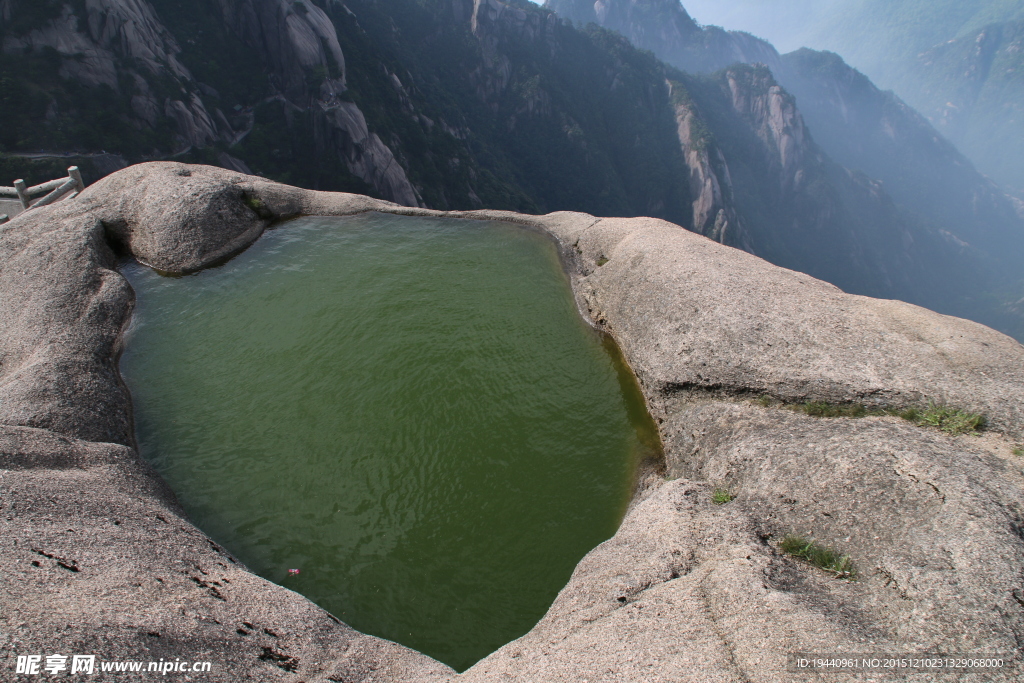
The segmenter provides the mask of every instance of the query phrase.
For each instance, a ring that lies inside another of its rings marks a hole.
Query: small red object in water
[[[298,569],[289,569],[288,572],[289,574],[296,575],[300,573],[300,570]]]

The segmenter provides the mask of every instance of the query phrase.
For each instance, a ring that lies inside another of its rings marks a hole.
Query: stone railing
[[[20,179],[15,181],[13,187],[6,187],[0,186],[0,198],[14,198],[20,201],[22,211],[48,205],[60,200],[70,193],[70,197],[74,197],[85,187],[78,167],[73,166],[68,169],[68,177],[54,180],[31,187],[26,187],[25,181]],[[7,215],[0,215],[0,224],[7,222],[9,219]],[[44,195],[41,199],[32,200],[40,195]]]

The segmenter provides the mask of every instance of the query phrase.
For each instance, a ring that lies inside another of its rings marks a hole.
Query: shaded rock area
[[[152,661],[177,658],[212,662],[211,681],[813,681],[821,675],[787,670],[789,654],[970,654],[1017,658],[1024,641],[1024,459],[1012,452],[1024,443],[1024,346],[988,328],[906,304],[856,296],[656,219],[603,219],[575,212],[535,216],[493,211],[441,213],[347,194],[306,191],[228,170],[154,162],[125,169],[91,186],[75,199],[25,213],[0,228],[0,574],[0,670],[8,677],[18,653],[95,652],[103,660]],[[582,313],[615,337],[640,382],[665,444],[664,475],[648,474],[617,534],[586,556],[539,625],[462,674],[404,647],[356,632],[295,593],[254,576],[186,519],[171,493],[136,453],[129,396],[116,370],[120,336],[131,315],[134,294],[115,268],[123,252],[167,272],[184,273],[216,263],[248,246],[273,222],[299,215],[348,215],[364,211],[505,220],[545,230],[559,242]],[[785,405],[811,400],[905,408],[939,402],[986,414],[991,428],[982,435],[952,436],[892,417],[818,418],[786,409]],[[779,540],[792,532],[850,555],[858,577],[847,581],[779,551]],[[828,680],[1019,681],[1020,661],[989,672],[828,674]],[[728,490],[733,500],[716,505],[714,490]]]
[[[206,148],[234,147],[254,129],[253,107],[275,102],[288,118],[307,113],[315,129],[320,163],[336,161],[380,194],[400,203],[417,206],[421,200],[389,147],[368,127],[362,111],[354,104],[337,100],[346,89],[345,60],[334,25],[320,6],[304,0],[256,0],[211,2],[227,37],[256,51],[266,75],[267,92],[250,92],[242,102],[227,101],[217,89],[199,80],[183,62],[183,45],[195,44],[195,36],[176,38],[164,23],[168,14],[191,14],[195,11],[178,3],[162,6],[163,19],[147,0],[92,0],[76,3],[39,3],[34,0],[5,0],[0,5],[0,21],[16,20],[0,36],[0,52],[6,55],[51,54],[58,59],[60,77],[87,88],[104,87],[104,105],[109,108],[130,102],[117,119],[117,125],[142,134],[148,144],[128,155],[137,159],[181,155]],[[221,150],[209,155],[228,169],[242,170],[245,163]],[[94,164],[101,175],[116,170],[107,162]],[[53,99],[46,117],[48,121],[58,115],[57,101]],[[74,145],[98,144],[76,140]],[[124,139],[114,143],[131,147]]]

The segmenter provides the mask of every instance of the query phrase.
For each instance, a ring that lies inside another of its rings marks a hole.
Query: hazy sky
[[[771,41],[781,53],[787,52],[804,46],[802,38],[806,35],[808,28],[816,24],[818,19],[837,0],[684,0],[682,4],[694,19],[700,23],[718,25],[730,30],[746,31]]]
[[[825,9],[838,0],[683,0],[682,4],[690,15],[701,24],[711,24],[721,26],[727,29],[745,31],[766,39],[773,43],[780,52],[787,52],[803,46],[803,37]]]

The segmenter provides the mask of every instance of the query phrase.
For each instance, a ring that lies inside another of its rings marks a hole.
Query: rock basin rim
[[[789,669],[792,653],[1004,653],[1012,663],[978,680],[1017,680],[1024,630],[1024,471],[1013,451],[1024,439],[1024,346],[989,328],[899,302],[859,297],[653,218],[601,218],[566,211],[537,217],[498,211],[441,212],[403,207],[357,195],[308,191],[216,168],[157,162],[126,168],[89,187],[73,200],[21,214],[0,230],[0,466],[4,491],[0,569],[14,587],[2,599],[0,639],[10,666],[15,654],[72,651],[111,660],[191,659],[214,662],[213,680],[584,680],[815,681],[817,674]],[[614,338],[637,377],[664,443],[666,477],[648,476],[617,534],[586,556],[538,626],[461,674],[404,647],[356,632],[300,596],[251,574],[185,519],[172,494],[135,452],[130,399],[117,371],[120,336],[131,315],[133,293],[115,268],[120,249],[160,271],[186,274],[246,249],[272,222],[302,215],[348,215],[367,212],[509,221],[545,231],[557,241],[582,315]],[[987,415],[991,431],[982,437],[952,437],[891,418],[823,419],[756,405],[746,399],[763,394],[785,402],[814,401],[907,407],[936,402]],[[841,581],[779,552],[776,540],[793,531],[849,553],[858,567],[858,582]],[[711,501],[714,488],[727,488],[735,498],[723,506]],[[927,680],[960,680],[975,673],[947,672]],[[886,673],[880,680],[905,680],[902,673]]]

